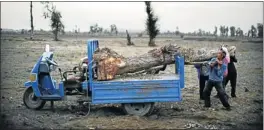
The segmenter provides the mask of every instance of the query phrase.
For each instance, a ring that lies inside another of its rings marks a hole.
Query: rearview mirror
[[[50,50],[49,44],[46,44],[45,48],[45,52],[49,52]]]

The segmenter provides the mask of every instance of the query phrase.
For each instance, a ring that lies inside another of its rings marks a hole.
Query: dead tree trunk
[[[217,48],[214,50],[209,50],[211,51],[201,49],[199,50],[195,50],[191,48],[187,48],[181,47],[177,45],[166,45],[156,49],[150,50],[150,51],[144,54],[138,56],[128,57],[123,57],[115,52],[107,48],[99,49],[95,52],[94,56],[94,60],[99,64],[97,64],[98,72],[98,80],[108,80],[113,79],[115,75],[119,75],[129,73],[134,73],[139,71],[146,70],[150,69],[150,68],[162,65],[172,64],[176,61],[174,56],[184,56],[185,62],[187,64],[191,62],[196,62],[207,61],[216,56],[217,52]]]
[[[31,22],[31,28],[30,39],[33,39],[34,26],[33,25],[33,18],[32,7],[33,9],[32,0],[30,3],[30,14],[31,20],[30,18]]]
[[[150,38],[149,41],[148,45],[151,47],[152,47],[156,46],[155,42],[155,38]]]
[[[127,45],[130,46],[135,44],[132,42],[131,43],[131,38],[127,30],[126,29],[127,39]]]

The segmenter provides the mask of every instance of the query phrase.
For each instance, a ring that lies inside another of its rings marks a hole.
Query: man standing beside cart
[[[203,91],[205,87],[205,85],[209,78],[209,63],[207,62],[203,62],[205,63],[195,64],[194,66],[197,70],[198,74],[199,84],[199,90],[200,100],[204,100],[203,93]]]
[[[209,79],[204,89],[203,94],[205,103],[205,107],[211,107],[210,95],[211,95],[212,88],[215,87],[219,96],[220,100],[222,103],[224,107],[226,107],[227,110],[230,110],[230,104],[228,103],[228,99],[226,95],[227,95],[223,88],[223,83],[224,71],[225,73],[227,69],[227,65],[223,63],[223,59],[224,59],[226,55],[225,51],[221,50],[219,50],[219,51],[216,58],[212,58],[210,62]]]

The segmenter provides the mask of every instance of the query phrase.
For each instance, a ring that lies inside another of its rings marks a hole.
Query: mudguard
[[[24,83],[24,86],[27,88],[32,86],[32,82],[30,81],[28,81]]]
[[[32,87],[33,90],[36,96],[36,97],[40,97],[41,95],[39,90],[37,86],[36,88],[37,85],[36,84],[38,83],[34,82],[28,81],[24,83],[24,86],[27,88]]]

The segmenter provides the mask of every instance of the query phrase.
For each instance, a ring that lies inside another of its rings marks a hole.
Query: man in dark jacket
[[[201,64],[196,64],[193,66],[197,69],[199,82],[199,88],[200,100],[204,100],[203,93],[203,91],[205,87],[206,82],[209,78],[209,63],[205,63]]]
[[[228,74],[225,80],[224,81],[224,90],[230,79],[231,87],[231,95],[232,97],[236,97],[236,87],[237,73],[236,66],[235,68],[234,62],[237,62],[236,55],[235,57],[235,52],[236,48],[233,46],[231,47],[230,58],[230,63],[228,63]]]

